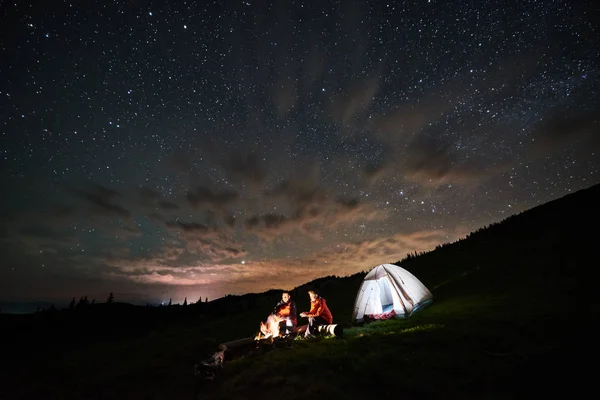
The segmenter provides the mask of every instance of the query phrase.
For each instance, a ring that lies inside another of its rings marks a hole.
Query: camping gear
[[[391,264],[380,264],[367,273],[357,293],[352,319],[353,324],[392,318],[407,318],[417,311],[430,304],[433,300],[433,295],[412,273],[399,266]]]

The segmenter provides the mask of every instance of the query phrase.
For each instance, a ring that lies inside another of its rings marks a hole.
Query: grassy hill
[[[199,398],[222,399],[250,399],[268,397],[298,399],[312,396],[349,399],[370,397],[397,398],[515,398],[564,394],[573,397],[591,388],[591,366],[595,360],[595,324],[598,318],[598,301],[595,287],[598,265],[595,259],[600,217],[600,184],[513,216],[472,233],[465,239],[401,261],[400,265],[415,274],[434,294],[434,304],[407,320],[384,321],[346,329],[344,337],[294,342],[292,349],[282,348],[227,361],[214,382],[197,382],[192,375],[192,365],[214,352],[219,343],[252,335],[280,296],[278,291],[227,297],[210,302],[186,307],[143,308],[124,305],[99,305],[86,310],[17,316],[0,315],[3,331],[2,342],[10,344],[5,353],[2,375],[6,380],[0,393],[0,399],[34,398],[91,399],[184,399]],[[364,274],[347,277],[324,277],[293,290],[300,311],[308,307],[307,289],[314,286],[326,297],[337,323],[349,323],[357,290]]]

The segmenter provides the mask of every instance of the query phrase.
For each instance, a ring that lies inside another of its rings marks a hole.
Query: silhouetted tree
[[[74,309],[75,307],[76,302],[75,301],[75,297],[73,297],[71,302],[69,306],[69,309]]]
[[[205,300],[206,304],[208,301],[208,297],[206,297]]]
[[[89,305],[89,300],[88,302],[87,296],[83,296],[85,297],[81,297],[77,305],[77,308],[82,308],[88,305]]]
[[[187,301],[187,297],[185,297],[184,301],[183,306],[187,306],[188,305]]]
[[[172,300],[170,297],[169,301],[168,306],[171,306],[172,304]]]
[[[109,304],[113,303],[114,299],[113,291],[112,293],[111,291],[107,300],[108,305]]]
[[[95,299],[93,299],[91,303],[92,305],[95,304]]]

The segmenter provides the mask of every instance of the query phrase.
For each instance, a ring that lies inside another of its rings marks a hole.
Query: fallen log
[[[219,346],[224,346],[229,349],[235,348],[241,346],[247,345],[256,341],[254,337],[246,337],[248,338],[244,338],[235,340],[229,342],[223,343]]]
[[[337,324],[331,324],[329,325],[322,325],[318,327],[318,329],[319,333],[337,337],[342,337],[343,335],[343,329],[341,325]]]
[[[341,338],[343,335],[343,329],[341,325],[337,324],[331,324],[329,325],[320,325],[317,329],[319,333],[324,335],[333,336]],[[296,335],[304,335],[309,325],[303,325],[298,327],[296,331]]]

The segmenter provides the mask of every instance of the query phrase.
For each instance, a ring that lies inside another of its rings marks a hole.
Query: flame
[[[266,323],[261,321],[260,324],[260,330],[255,339],[257,340],[271,338],[275,338],[280,336],[280,328],[279,323],[284,320],[276,315],[270,315],[268,318]]]

